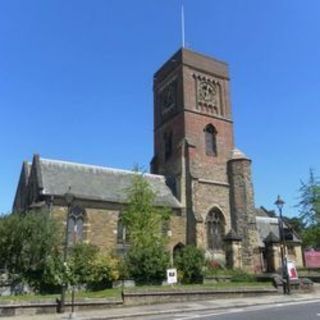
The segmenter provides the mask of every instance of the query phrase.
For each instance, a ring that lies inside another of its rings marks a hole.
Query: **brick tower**
[[[228,67],[226,63],[191,51],[183,48],[170,58],[154,75],[154,157],[151,163],[151,172],[167,176],[168,184],[185,209],[183,213],[187,216],[186,237],[186,242],[195,244],[199,247],[206,249],[207,254],[215,259],[225,260],[224,241],[225,235],[233,229],[238,230],[237,222],[239,216],[243,222],[247,211],[252,214],[254,210],[252,188],[245,188],[245,197],[252,200],[246,202],[245,213],[238,197],[238,193],[233,191],[234,186],[239,186],[239,179],[244,178],[236,164],[229,164],[229,160],[238,163],[234,158],[233,127],[230,104]],[[250,170],[247,170],[245,180],[249,180],[248,186],[251,186]],[[234,179],[228,172],[232,167],[238,178]]]

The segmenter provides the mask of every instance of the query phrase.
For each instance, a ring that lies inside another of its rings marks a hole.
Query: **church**
[[[150,173],[144,175],[156,195],[155,206],[164,206],[173,209],[168,230],[169,242],[169,249],[172,254],[185,245],[192,244],[205,250],[207,258],[232,268],[240,268],[252,272],[277,271],[281,265],[281,237],[279,231],[279,219],[264,208],[255,209],[251,169],[251,159],[235,147],[229,87],[230,79],[226,63],[190,50],[182,48],[166,61],[154,75],[153,89],[154,93],[154,155],[151,161]],[[125,231],[121,223],[121,214],[127,203],[126,192],[135,173],[123,170],[43,158],[38,155],[34,155],[32,162],[23,162],[22,168],[13,206],[14,212],[24,212],[31,209],[46,208],[54,216],[65,222],[68,205],[65,198],[66,192],[70,189],[74,197],[69,216],[69,231],[75,227],[79,239],[95,244],[105,250],[116,249],[120,255],[128,247]],[[301,239],[288,225],[284,224],[287,255],[298,266],[302,266]]]

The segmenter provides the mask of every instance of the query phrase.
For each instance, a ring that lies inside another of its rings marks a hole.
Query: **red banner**
[[[311,250],[313,251],[306,251],[304,252],[305,262],[307,268],[320,268],[320,253],[319,251],[315,251]]]

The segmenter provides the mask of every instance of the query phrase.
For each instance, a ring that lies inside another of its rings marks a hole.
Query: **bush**
[[[92,278],[92,266],[98,255],[99,249],[95,246],[91,244],[83,243],[77,243],[72,249],[69,255],[69,259],[68,259],[67,263],[70,269],[70,275],[69,279],[71,283],[76,285],[85,284],[89,282]]]
[[[234,269],[231,274],[232,274],[231,282],[252,282],[256,281],[256,280],[255,276],[244,271],[239,269]]]
[[[185,247],[179,252],[175,256],[175,265],[177,268],[181,278],[181,282],[185,284],[198,283],[202,283],[203,279],[203,272],[205,261],[204,252],[200,249],[193,246],[189,245]]]
[[[99,251],[98,247],[91,244],[79,243],[73,249],[68,260],[69,270],[70,275],[68,278],[70,284],[79,285],[87,285],[87,288],[93,290],[100,290],[111,287],[112,281],[117,280],[119,275],[118,270],[118,260],[110,256],[101,254]]]
[[[61,231],[56,221],[51,218],[46,210],[34,212],[28,212],[24,214],[16,213],[0,217],[0,266],[5,266],[11,280],[19,282],[25,282],[35,290],[41,290],[44,284],[43,279],[46,266],[49,257],[55,253],[58,249],[60,244]]]
[[[119,266],[119,262],[116,258],[109,256],[98,254],[96,257],[96,259],[91,261],[89,266],[90,270],[90,274],[89,278],[87,282],[87,288],[93,290],[101,290],[112,287],[112,281],[119,279],[119,272],[118,270]]]
[[[97,247],[91,244],[81,243],[77,243],[71,250],[69,254],[69,258],[64,266],[62,258],[60,255],[53,255],[48,257],[46,269],[44,275],[44,289],[52,291],[52,289],[59,287],[64,283],[77,286],[82,285],[86,285],[89,290],[101,290],[110,287],[113,281],[118,279],[118,260],[110,256],[102,255]]]
[[[166,275],[166,270],[169,264],[169,254],[163,250],[165,249],[154,244],[152,247],[151,245],[144,247],[131,247],[126,258],[126,263],[129,275],[131,277],[135,280],[137,284],[160,284],[165,279]]]
[[[213,260],[206,260],[205,265],[204,272],[205,276],[211,276],[224,275],[228,275],[230,274],[230,270],[226,269],[220,262],[221,261]]]

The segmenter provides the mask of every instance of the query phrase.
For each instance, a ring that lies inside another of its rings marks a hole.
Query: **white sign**
[[[298,280],[298,275],[295,265],[293,261],[288,260],[287,263],[287,270],[289,277],[290,280]]]
[[[177,283],[177,269],[173,268],[171,269],[167,269],[167,280],[168,284],[173,284]]]

